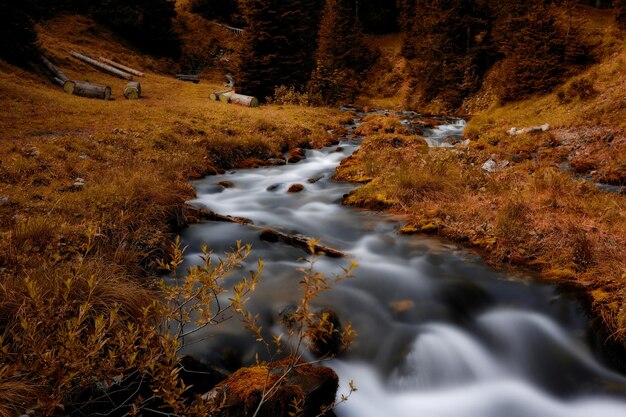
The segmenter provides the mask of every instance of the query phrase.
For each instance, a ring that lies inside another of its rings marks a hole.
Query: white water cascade
[[[551,286],[536,282],[532,276],[496,271],[485,265],[477,254],[434,238],[398,235],[399,224],[390,217],[341,206],[342,197],[356,186],[331,180],[337,164],[359,147],[359,138],[349,133],[340,146],[308,151],[306,159],[296,164],[231,172],[194,182],[199,197],[191,203],[220,213],[252,219],[256,224],[320,238],[322,243],[350,254],[359,263],[355,279],[340,284],[318,301],[320,306],[334,310],[343,324],[350,321],[359,334],[353,349],[327,364],[339,373],[344,390],[351,379],[359,389],[335,411],[341,417],[626,417],[626,378],[603,363],[602,352],[592,349],[595,336],[576,298]],[[243,267],[252,270],[258,258],[265,260],[263,279],[249,307],[267,329],[279,328],[277,313],[298,300],[299,272],[305,252],[291,246],[260,241],[257,229],[230,223],[208,223],[192,225],[183,236],[185,245],[197,250],[205,242],[218,253],[230,249],[237,240],[253,244],[253,252]],[[189,339],[186,352],[225,368],[253,362],[259,347],[235,319]],[[447,136],[461,135],[465,122],[458,120],[424,132],[430,145],[441,146]],[[321,257],[316,268],[326,273],[337,273],[348,261]],[[298,183],[306,187],[302,193],[286,193],[290,185]],[[198,262],[197,253],[188,252],[185,265]],[[216,184],[227,180],[234,185],[227,189]],[[404,112],[407,118],[420,116]],[[400,302],[405,308],[394,308]]]

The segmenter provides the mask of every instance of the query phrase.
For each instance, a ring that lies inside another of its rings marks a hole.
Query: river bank
[[[623,344],[626,316],[622,308],[625,302],[626,259],[624,251],[626,234],[625,197],[619,194],[602,192],[592,182],[578,179],[556,166],[566,158],[563,149],[550,132],[529,133],[506,140],[508,144],[495,153],[496,143],[489,145],[484,137],[478,138],[469,132],[451,148],[429,148],[425,142],[410,136],[396,115],[370,120],[361,130],[367,134],[362,148],[353,156],[343,161],[335,178],[365,184],[345,198],[345,204],[406,215],[408,224],[400,231],[407,234],[418,233],[436,234],[481,250],[489,262],[498,267],[509,266],[535,269],[548,281],[581,289],[589,298],[593,316],[604,328],[609,338]],[[531,148],[523,151],[511,148],[524,146]],[[385,130],[384,125],[397,127]]]
[[[69,76],[113,85],[113,101],[91,100],[68,95],[43,77],[0,62],[0,278],[0,330],[3,334],[0,409],[11,415],[34,408],[48,415],[59,411],[57,407],[75,400],[74,393],[95,381],[105,381],[132,367],[134,345],[142,358],[140,338],[125,348],[115,335],[156,326],[150,309],[159,297],[157,261],[171,255],[174,238],[190,221],[185,203],[195,195],[187,181],[229,169],[283,162],[289,151],[325,145],[335,140],[329,131],[342,127],[346,116],[335,110],[279,106],[251,109],[209,101],[208,95],[223,87],[219,80],[204,81],[198,85],[180,82],[159,72],[159,64],[130,50],[100,28],[101,37],[92,37],[93,22],[75,16],[49,22],[42,36],[42,45]],[[145,77],[141,79],[144,97],[136,101],[124,100],[118,80],[69,59],[64,51],[78,47],[96,57],[104,51],[125,58],[138,68],[147,68]],[[69,340],[65,336],[73,323],[83,324]],[[96,338],[96,324],[103,320],[105,332]]]
[[[406,177],[415,173],[389,156],[398,151],[409,162],[426,149],[426,142],[413,134],[373,133],[379,125],[383,130],[420,128],[428,143],[442,143],[446,137],[440,132],[461,133],[464,124],[447,118],[424,118],[408,111],[398,115],[380,110],[374,114],[356,113],[354,123],[346,128],[341,145],[306,152],[306,158],[298,164],[234,171],[192,182],[199,196],[190,203],[203,208],[249,219],[255,225],[209,222],[190,226],[181,236],[190,249],[204,243],[219,253],[231,247],[233,239],[252,244],[252,251],[243,264],[243,270],[253,269],[260,258],[264,261],[264,273],[248,306],[267,340],[288,334],[284,316],[298,304],[303,271],[311,258],[302,248],[264,238],[264,227],[321,239],[320,243],[342,252],[358,263],[353,279],[342,282],[315,301],[314,308],[335,313],[337,326],[349,324],[358,334],[351,348],[327,364],[337,372],[345,393],[352,379],[358,388],[349,401],[335,409],[338,416],[363,417],[386,415],[392,409],[394,415],[487,416],[500,417],[506,412],[521,416],[580,416],[600,414],[618,416],[624,413],[624,378],[609,364],[603,339],[591,328],[576,295],[525,271],[492,268],[474,251],[428,235],[399,236],[402,218],[341,205],[344,196],[358,194],[357,184],[333,181],[336,165],[363,151],[377,154],[387,167],[405,171]],[[208,332],[199,332],[189,339],[185,352],[219,367],[239,366],[265,360],[268,353],[260,346],[251,342],[244,325],[231,320]],[[319,255],[315,262],[317,272],[331,277],[349,264],[347,259]],[[202,264],[202,252],[190,251],[185,255],[184,268]],[[383,206],[391,201],[386,195],[374,195],[372,200]],[[288,192],[296,184],[303,185],[299,193]],[[374,136],[385,145],[374,148]],[[219,186],[222,181],[232,184],[226,190]],[[305,348],[303,357],[314,360]],[[363,135],[372,135],[361,143]]]

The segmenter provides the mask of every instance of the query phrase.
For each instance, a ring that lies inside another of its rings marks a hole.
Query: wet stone
[[[298,193],[304,191],[305,188],[304,185],[300,184],[294,184],[288,189],[288,193]]]
[[[221,181],[216,184],[224,188],[234,188],[235,186],[235,184],[233,182],[229,181]]]

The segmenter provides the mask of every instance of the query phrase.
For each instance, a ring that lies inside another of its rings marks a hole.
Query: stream
[[[626,417],[626,378],[608,365],[599,340],[575,295],[539,282],[531,273],[498,271],[488,267],[477,253],[437,238],[398,235],[401,223],[391,216],[341,206],[342,197],[359,185],[336,182],[330,179],[341,160],[358,149],[360,139],[352,133],[364,114],[355,112],[355,125],[351,125],[340,146],[307,151],[307,158],[296,164],[234,171],[193,182],[199,196],[190,203],[223,214],[251,219],[259,226],[270,226],[282,231],[320,238],[321,243],[348,253],[358,264],[354,279],[342,282],[319,298],[316,305],[336,312],[342,324],[350,322],[358,334],[352,349],[325,364],[336,370],[341,382],[340,392],[347,392],[348,381],[353,380],[359,390],[335,410],[339,417],[596,417]],[[199,262],[199,251],[204,242],[218,255],[234,247],[236,241],[252,244],[253,250],[239,273],[227,278],[227,285],[233,285],[246,270],[255,270],[258,258],[266,262],[261,281],[248,306],[267,332],[281,334],[279,312],[299,301],[299,283],[306,253],[289,245],[260,241],[258,229],[232,223],[209,222],[190,226],[181,237],[189,247],[183,268]],[[226,369],[253,363],[257,352],[264,359],[261,347],[235,318],[186,339],[185,353]],[[444,138],[462,135],[464,121],[455,119],[423,133],[431,146],[444,146]],[[316,260],[315,269],[330,275],[341,272],[349,261],[321,256]],[[306,186],[302,193],[286,193],[295,182]],[[419,114],[403,111],[406,125]],[[224,180],[235,186],[227,189],[217,184]]]

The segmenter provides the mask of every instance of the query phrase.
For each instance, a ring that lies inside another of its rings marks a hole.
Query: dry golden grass
[[[626,313],[622,307],[626,301],[626,196],[601,192],[587,181],[577,180],[555,168],[551,159],[553,155],[520,161],[497,173],[488,174],[479,167],[499,148],[501,154],[508,152],[497,144],[458,149],[429,149],[418,141],[407,141],[376,133],[368,137],[359,151],[342,163],[337,175],[339,179],[367,183],[347,196],[345,203],[368,208],[389,210],[409,216],[408,225],[402,229],[402,233],[435,233],[480,249],[488,261],[498,266],[508,265],[539,270],[545,278],[559,283],[576,285],[586,291],[590,298],[594,314],[604,319],[608,331],[615,338],[626,344]],[[539,146],[550,137],[539,135],[532,138],[518,137],[529,146]],[[363,126],[363,132],[374,131],[379,121],[374,118],[372,127]]]
[[[29,345],[8,340],[22,317],[35,324],[39,319],[25,310],[52,318],[63,312],[65,319],[41,329],[38,338],[31,340],[40,352],[50,352],[50,358],[60,358],[64,344],[59,328],[80,313],[80,306],[88,305],[90,319],[115,316],[118,321],[110,326],[113,333],[117,325],[142,324],[144,310],[158,295],[138,279],[154,272],[155,261],[166,256],[175,233],[186,224],[184,203],[195,195],[187,180],[233,167],[252,166],[296,147],[321,146],[333,140],[328,130],[342,126],[346,117],[333,110],[271,105],[253,109],[209,101],[210,92],[224,88],[219,80],[204,80],[198,85],[175,80],[164,72],[176,67],[173,63],[143,56],[109,32],[84,17],[68,16],[50,21],[39,28],[42,47],[69,77],[111,85],[114,101],[100,101],[67,95],[43,76],[27,72],[0,62],[0,279],[0,330],[3,362],[7,354],[20,359],[12,369],[31,369],[27,375],[4,375],[12,371],[0,367],[0,415],[22,413],[50,388],[48,371],[67,377],[60,362],[31,368],[30,358],[19,347]],[[121,92],[126,82],[103,73],[67,55],[70,50],[111,58],[145,71],[146,77],[137,79],[142,83],[143,99],[136,101],[125,100]],[[83,341],[71,347],[74,354],[90,348]],[[71,303],[64,302],[69,278],[72,282]],[[34,299],[27,283],[38,288]]]
[[[531,153],[547,145],[536,143],[536,136],[510,137],[506,132],[512,127],[522,128],[550,123],[552,135],[549,140],[560,146],[558,155],[553,158],[554,162],[570,162],[577,172],[583,174],[591,173],[596,181],[612,183],[618,185],[626,183],[626,88],[626,45],[623,38],[624,34],[617,32],[611,21],[612,16],[607,12],[580,6],[577,12],[578,28],[590,44],[594,46],[599,62],[566,82],[552,93],[503,106],[491,102],[491,107],[473,116],[466,131],[467,136],[478,141],[475,145],[506,158],[520,150],[524,153]]]

